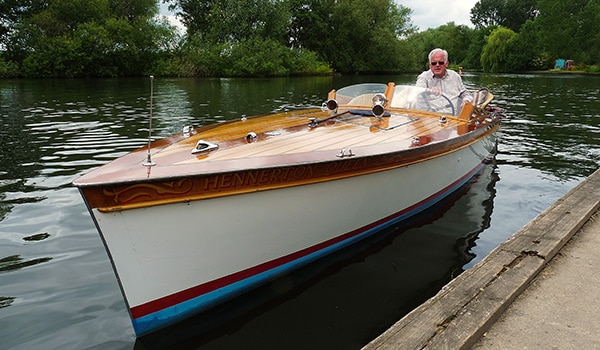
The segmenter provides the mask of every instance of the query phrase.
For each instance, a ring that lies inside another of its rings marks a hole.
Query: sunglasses
[[[445,61],[439,61],[435,62],[430,62],[430,65],[434,66],[437,65],[444,65],[445,63]]]

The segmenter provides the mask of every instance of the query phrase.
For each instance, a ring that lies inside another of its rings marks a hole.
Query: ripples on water
[[[251,308],[246,316],[212,333],[213,339],[193,334],[207,325],[197,319],[165,335],[165,343],[188,347],[227,348],[249,345],[271,348],[282,346],[256,337],[271,337],[290,348],[314,347],[316,343],[353,349],[367,342],[450,278],[479,260],[600,165],[600,128],[599,77],[577,76],[505,75],[465,74],[464,81],[469,87],[488,86],[496,97],[495,104],[505,108],[507,116],[500,134],[496,164],[474,184],[472,189],[439,206],[435,214],[422,215],[409,225],[392,228],[382,239],[333,258],[322,273],[316,266],[267,286],[260,293],[273,289],[281,291],[272,303]],[[129,319],[115,278],[92,221],[76,189],[70,185],[77,176],[147,143],[148,128],[149,80],[123,79],[119,80],[0,81],[0,347],[10,349],[78,349],[91,347],[121,349],[152,347],[140,340],[136,345]],[[355,82],[394,80],[399,83],[413,83],[413,76],[393,77],[333,77],[285,79],[173,79],[155,80],[153,134],[155,139],[180,131],[182,126],[192,124],[198,126],[256,114],[319,105],[329,89]],[[184,342],[172,339],[184,332]]]
[[[505,77],[507,81],[499,83],[497,92],[502,94],[509,118],[504,122],[502,148],[510,156],[509,163],[521,166],[535,168],[556,177],[557,181],[575,180],[588,175],[595,170],[600,162],[599,131],[600,105],[598,101],[600,77],[570,76],[532,76],[517,75]]]

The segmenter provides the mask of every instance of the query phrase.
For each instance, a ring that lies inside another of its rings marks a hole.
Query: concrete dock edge
[[[600,207],[600,168],[583,181],[499,246],[480,262],[451,281],[434,296],[408,314],[363,348],[367,350],[380,349],[468,349],[482,336],[504,311],[541,271],[547,264]]]

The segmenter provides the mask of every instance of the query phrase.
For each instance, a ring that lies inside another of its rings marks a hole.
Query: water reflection
[[[10,297],[0,296],[0,308],[3,308],[9,306],[13,303],[16,298],[14,297]]]
[[[25,237],[23,237],[23,240],[26,241],[41,241],[50,237],[50,234],[45,232],[44,233],[40,233]]]
[[[495,193],[495,184],[498,179],[495,164],[489,164],[479,175],[463,188],[435,206],[410,220],[381,231],[376,236],[294,272],[213,310],[165,330],[139,338],[136,342],[136,349],[188,349],[200,347],[204,349],[223,349],[241,347],[268,349],[345,348],[360,348],[416,306],[439,291],[442,286],[463,271],[463,266],[475,257],[471,250],[480,233],[489,227]],[[266,334],[262,327],[277,323],[277,331]]]
[[[47,262],[53,259],[48,257],[35,258],[26,260],[19,255],[7,256],[9,257],[0,258],[0,272],[10,271],[11,270],[15,270],[31,266]]]

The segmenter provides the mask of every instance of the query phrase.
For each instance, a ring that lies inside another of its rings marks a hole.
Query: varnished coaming
[[[443,155],[468,146],[492,134],[498,127],[497,121],[479,124],[451,117],[446,124],[440,124],[438,114],[401,110],[391,111],[391,117],[378,118],[353,115],[340,110],[340,115],[312,129],[308,127],[309,118],[327,118],[328,113],[317,110],[281,113],[197,129],[193,135],[187,137],[180,135],[153,143],[151,150],[156,166],[147,168],[142,166],[148,150],[143,148],[116,160],[79,179],[77,183],[91,208],[98,208],[102,211],[113,211],[178,202],[191,201],[333,180],[401,167]],[[207,155],[193,156],[191,151],[198,139],[219,143],[220,149]],[[244,136],[252,130],[259,136],[257,142],[247,143]],[[337,156],[343,148],[347,153],[345,157]],[[351,149],[353,156],[347,156]]]

